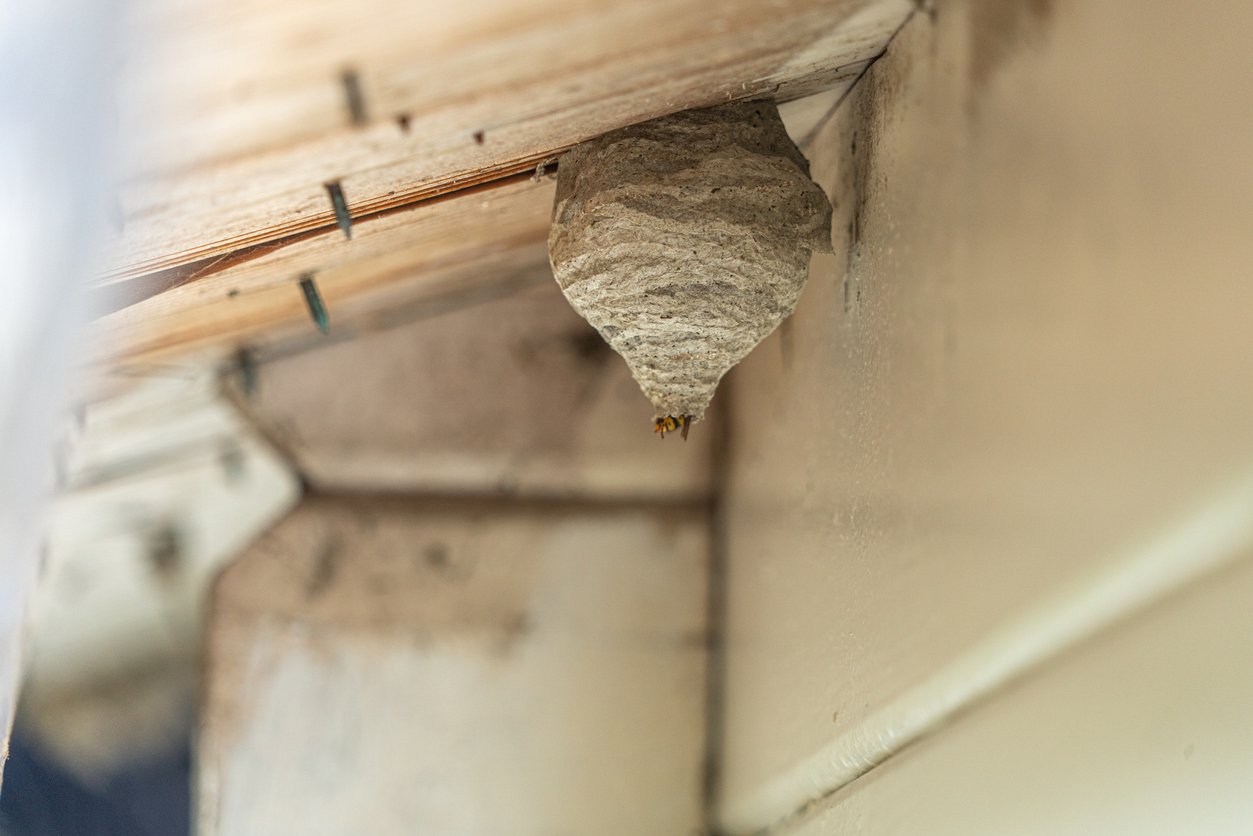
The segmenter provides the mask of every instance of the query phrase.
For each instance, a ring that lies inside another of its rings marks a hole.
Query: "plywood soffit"
[[[455,190],[527,172],[574,144],[612,129],[675,111],[764,95],[786,100],[853,82],[914,7],[910,0],[743,0],[710,6],[699,0],[656,0],[625,5],[585,0],[536,0],[523,4],[475,0],[454,5],[326,2],[296,6],[279,0],[133,4],[127,33],[131,44],[119,91],[123,179],[118,196],[123,231],[110,245],[96,287],[141,280],[154,274],[335,228],[325,183],[340,182],[353,217],[373,216]]]
[[[325,341],[312,325],[298,284],[301,277],[312,274],[329,309],[332,340],[340,340],[501,295],[551,279],[545,244],[553,189],[551,179],[522,181],[375,219],[355,227],[351,241],[335,228],[239,262],[99,318],[93,326],[97,355],[111,363],[156,361],[195,350],[227,352],[244,343],[263,353],[287,353],[312,340]]]

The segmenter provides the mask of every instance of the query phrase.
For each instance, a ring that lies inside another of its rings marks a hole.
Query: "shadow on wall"
[[[161,760],[131,766],[114,774],[100,787],[88,787],[41,754],[19,727],[13,733],[0,796],[0,836],[184,836],[190,833],[190,746],[185,746]]]

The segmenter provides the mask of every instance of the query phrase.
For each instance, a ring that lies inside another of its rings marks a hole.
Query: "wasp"
[[[660,433],[663,440],[666,432],[671,432],[680,431],[682,439],[686,441],[692,420],[690,415],[682,415],[677,417],[673,416],[668,416],[656,419],[655,424],[655,432]]]

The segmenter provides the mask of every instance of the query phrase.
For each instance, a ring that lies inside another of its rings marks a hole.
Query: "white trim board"
[[[838,737],[806,759],[752,791],[726,801],[720,806],[720,829],[733,834],[748,834],[772,827],[817,800],[845,786],[965,708],[1056,655],[1200,577],[1228,565],[1253,546],[1253,473],[1252,469],[1237,484],[1140,545],[1094,563],[1094,569],[1044,599],[958,657],[928,680],[885,706],[859,726]]]

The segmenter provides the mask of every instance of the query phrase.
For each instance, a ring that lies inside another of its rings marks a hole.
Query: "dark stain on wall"
[[[1043,38],[1053,14],[1055,0],[969,0],[970,46],[969,74],[973,94],[977,94],[995,74],[999,67],[1018,50],[1039,43]]]

